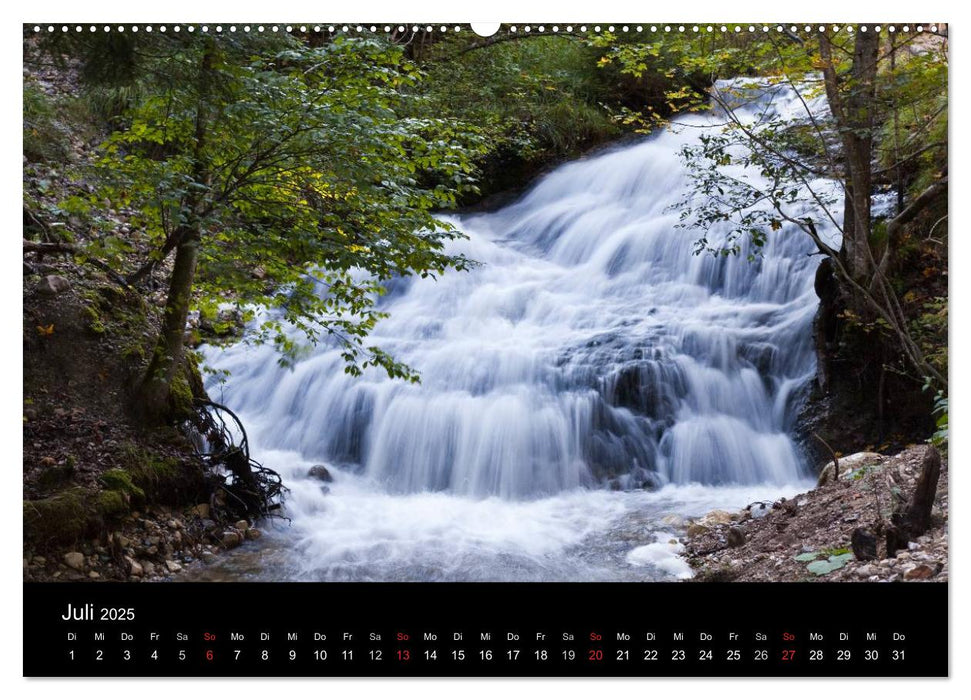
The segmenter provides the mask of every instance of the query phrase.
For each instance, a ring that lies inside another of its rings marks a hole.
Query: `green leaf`
[[[834,556],[830,556],[827,560],[814,561],[807,565],[807,570],[817,576],[825,575],[844,567],[850,561],[855,557],[852,553],[847,553]]]

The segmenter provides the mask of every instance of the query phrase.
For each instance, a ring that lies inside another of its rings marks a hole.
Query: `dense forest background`
[[[285,365],[322,337],[342,345],[349,374],[374,365],[404,380],[421,381],[415,371],[367,341],[381,314],[375,303],[395,276],[461,274],[477,262],[446,253],[445,243],[462,234],[434,218],[442,210],[487,208],[509,200],[550,167],[619,140],[642,138],[688,111],[720,108],[726,115],[724,132],[682,156],[698,184],[682,213],[682,225],[696,231],[699,255],[733,255],[744,236],[759,246],[789,221],[813,238],[823,259],[816,285],[821,302],[815,330],[820,372],[802,421],[806,449],[818,453],[883,450],[927,439],[944,446],[947,434],[947,31],[943,26],[907,32],[728,31],[654,34],[626,31],[531,33],[506,27],[489,39],[463,32],[418,30],[255,33],[87,31],[24,36],[24,546],[35,554],[118,530],[121,521],[154,506],[212,505],[205,519],[251,518],[274,504],[218,502],[211,495],[225,485],[195,453],[184,427],[211,418],[195,347],[204,342],[274,343]],[[717,80],[738,76],[762,77],[795,86],[808,103],[824,97],[830,109],[754,132],[733,117],[731,96],[711,90]],[[841,182],[843,246],[835,250],[816,235],[816,222],[831,216],[836,203],[818,199],[812,216],[791,217],[799,188],[818,176]],[[733,163],[757,168],[774,186],[759,192],[724,175]],[[286,314],[242,335],[258,304],[281,308]],[[132,567],[112,538],[99,553],[126,575]],[[728,245],[711,246],[706,228],[726,221],[734,228]]]

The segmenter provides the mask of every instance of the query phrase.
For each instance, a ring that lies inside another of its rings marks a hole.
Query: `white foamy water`
[[[712,116],[687,116],[688,127],[667,131],[633,145],[559,167],[516,203],[495,213],[448,219],[469,236],[452,247],[483,264],[471,273],[448,273],[438,280],[395,280],[381,307],[391,315],[377,326],[370,340],[421,372],[421,386],[389,379],[376,369],[357,379],[344,374],[339,349],[321,344],[290,371],[278,367],[272,349],[238,346],[207,352],[207,362],[232,373],[227,385],[209,392],[244,417],[257,457],[288,477],[293,526],[271,535],[272,559],[243,565],[253,577],[340,580],[584,580],[678,577],[682,572],[655,543],[661,514],[673,512],[698,515],[713,507],[736,507],[804,489],[809,470],[790,436],[799,401],[815,370],[811,326],[817,303],[812,281],[819,259],[806,235],[787,226],[771,235],[761,257],[749,263],[747,242],[738,257],[716,258],[691,253],[701,233],[675,228],[679,214],[670,210],[689,186],[678,152],[697,141]],[[743,114],[801,109],[793,94],[780,89],[742,110]],[[338,477],[327,495],[304,475],[311,464],[325,463]],[[725,233],[714,230],[707,235],[714,243]]]

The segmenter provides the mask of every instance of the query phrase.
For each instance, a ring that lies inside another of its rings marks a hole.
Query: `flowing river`
[[[372,341],[422,374],[417,386],[371,371],[357,379],[344,374],[339,349],[322,343],[289,370],[279,367],[272,348],[241,345],[206,351],[207,363],[232,373],[225,384],[209,386],[211,396],[237,410],[248,429],[255,457],[282,474],[291,491],[286,507],[293,524],[266,524],[265,537],[190,575],[211,580],[488,580],[665,580],[690,575],[675,543],[683,518],[803,491],[812,473],[792,438],[795,418],[815,370],[811,325],[818,301],[812,285],[819,260],[808,237],[787,225],[771,234],[762,256],[750,261],[748,243],[731,258],[692,254],[700,232],[676,228],[681,213],[672,209],[690,186],[678,152],[720,122],[715,113],[679,118],[679,125],[643,140],[558,167],[515,203],[496,212],[472,216],[444,216],[468,236],[451,247],[483,264],[469,273],[449,273],[436,280],[395,280],[380,306],[390,314],[373,332]],[[745,119],[802,109],[795,95],[780,86],[738,110]],[[325,464],[335,479],[326,485],[306,475],[312,464]]]

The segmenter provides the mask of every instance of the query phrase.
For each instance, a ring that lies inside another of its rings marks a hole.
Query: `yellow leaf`
[[[37,326],[38,333],[42,336],[49,336],[53,334],[54,330],[54,325],[53,323],[46,326]]]

